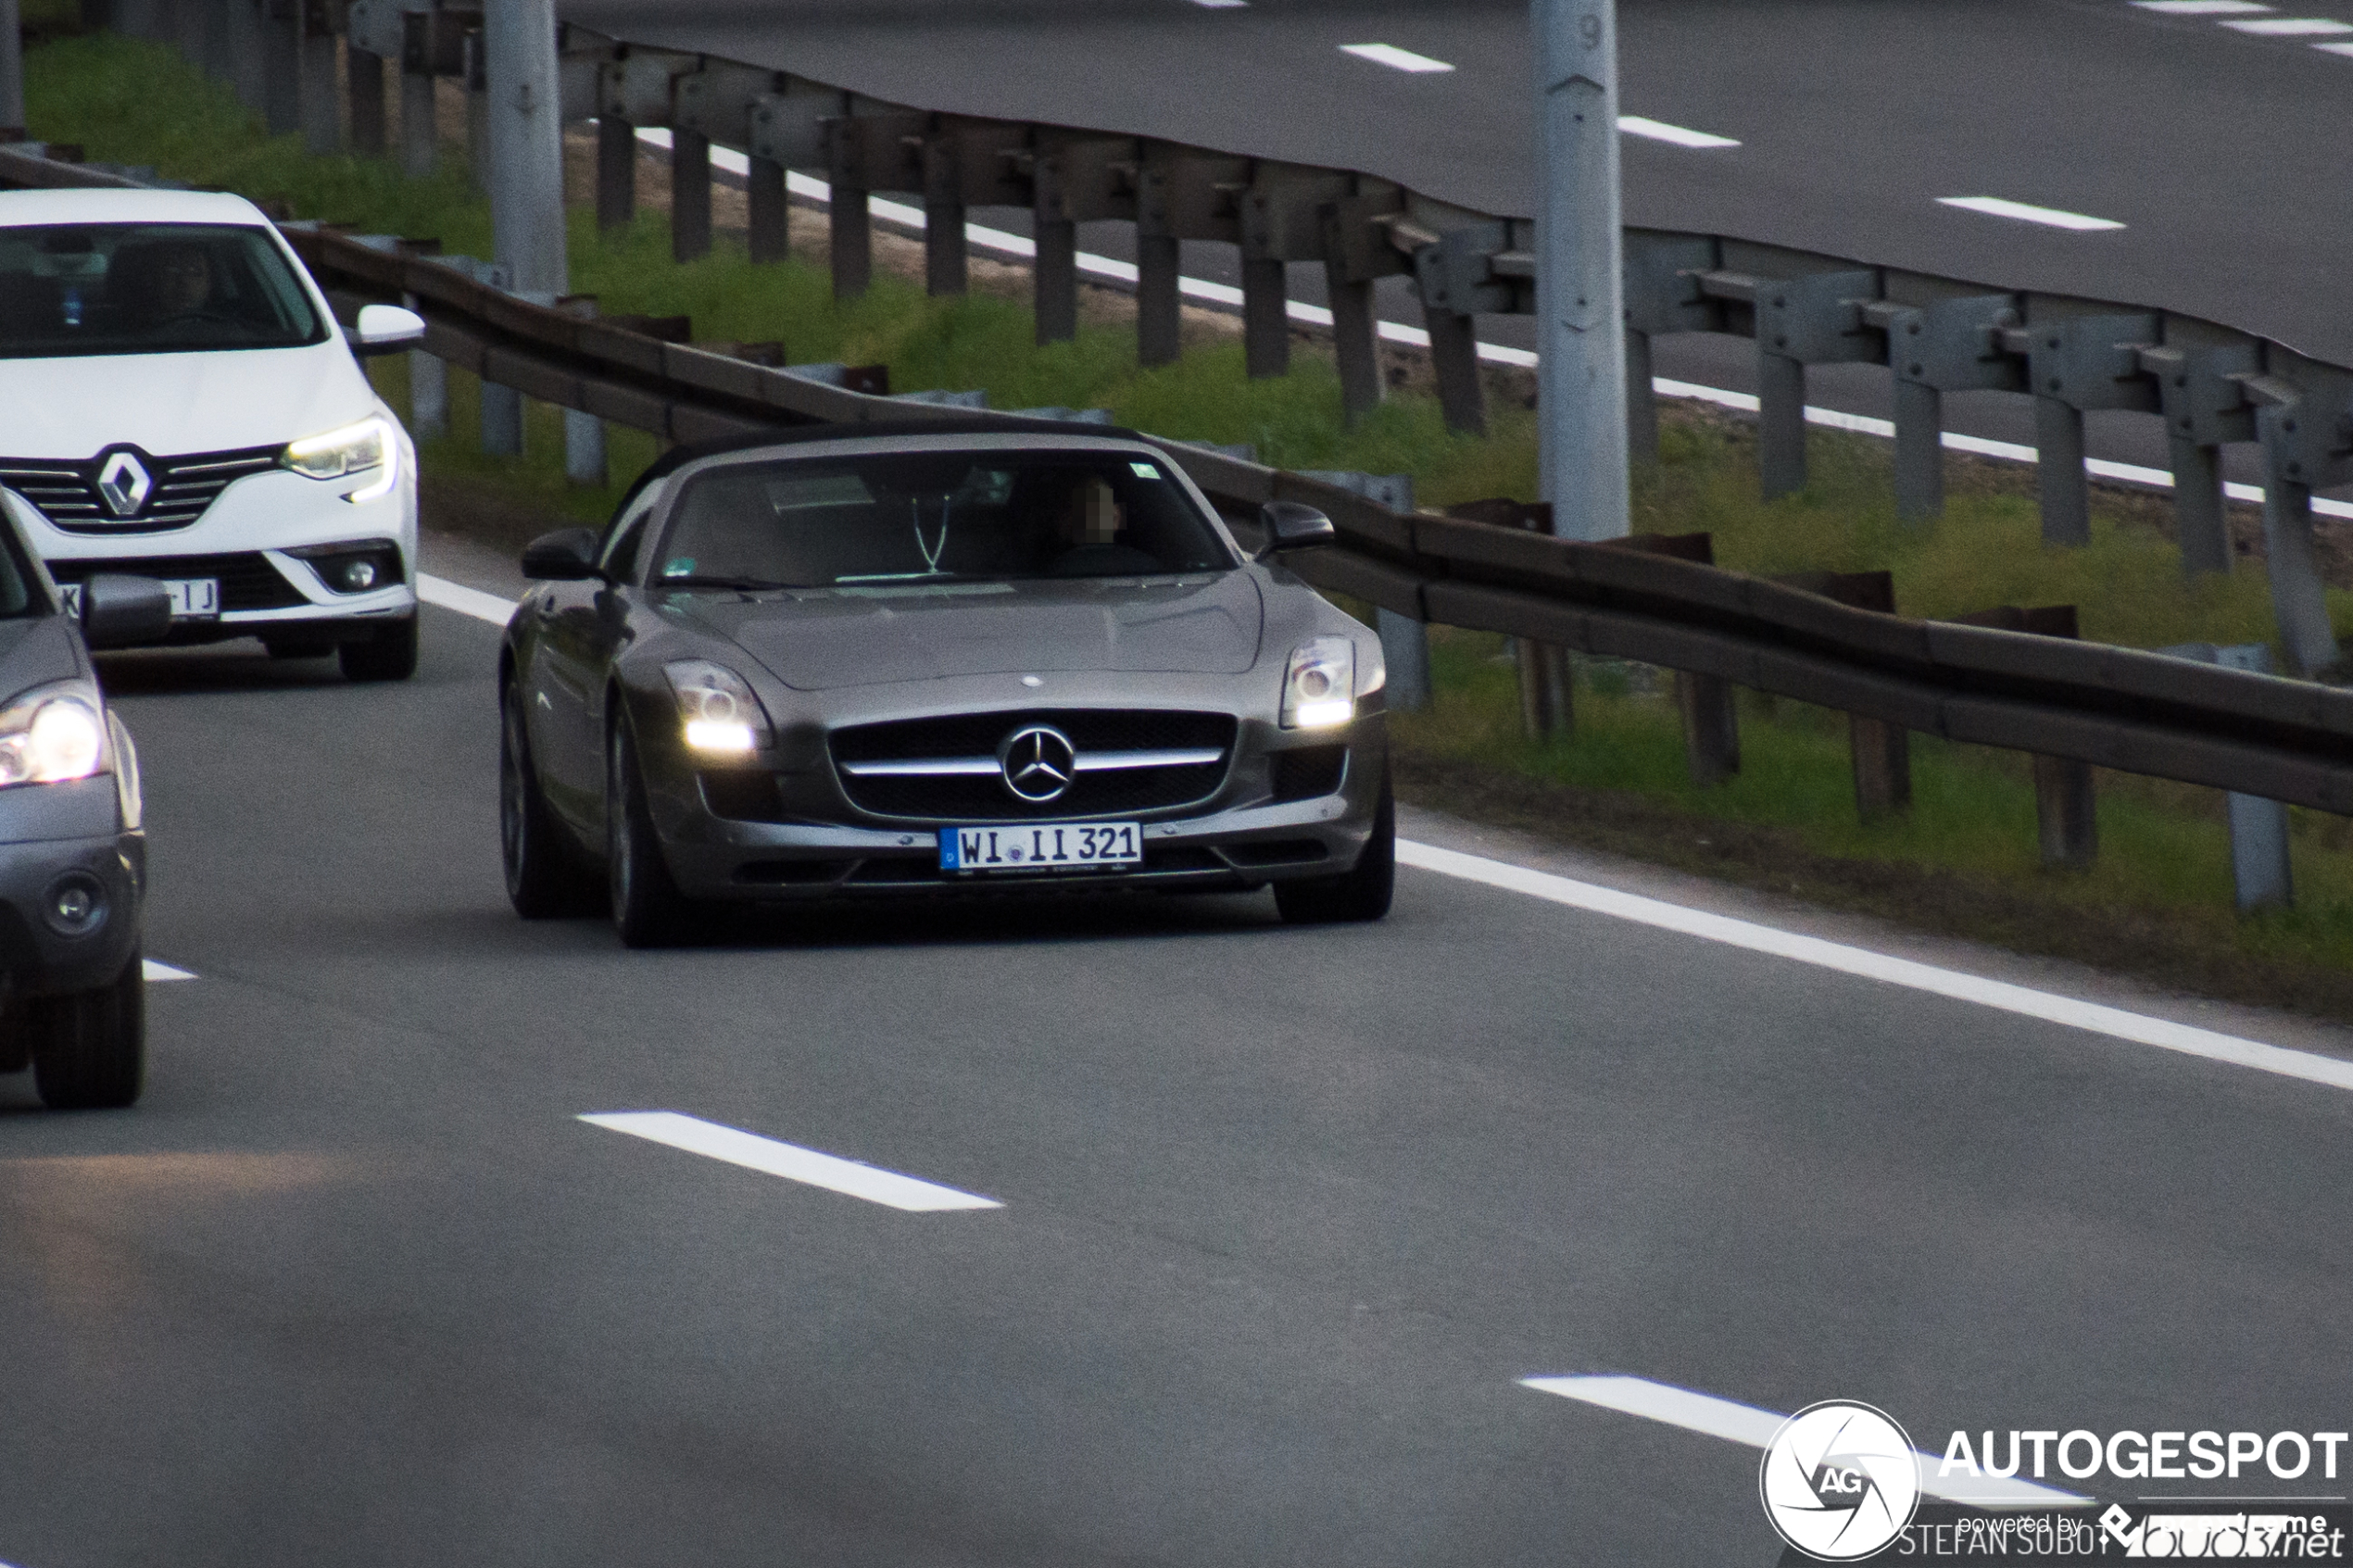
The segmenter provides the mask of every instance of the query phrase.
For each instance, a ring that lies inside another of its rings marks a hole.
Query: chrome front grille
[[[102,496],[99,484],[100,470],[116,447],[82,462],[0,458],[0,485],[19,493],[61,531],[89,534],[160,533],[183,528],[196,521],[232,482],[276,468],[282,447],[270,447],[154,458],[131,449],[147,473],[152,485],[137,508],[120,515]]]
[[[861,809],[881,816],[961,822],[1081,819],[1164,809],[1197,803],[1216,792],[1230,765],[1238,726],[1233,715],[1183,711],[1064,709],[949,716],[845,728],[832,735],[833,759],[846,796]],[[1068,738],[1074,753],[1069,786],[1047,801],[1025,800],[1010,787],[999,758],[1010,737],[1042,725]]]

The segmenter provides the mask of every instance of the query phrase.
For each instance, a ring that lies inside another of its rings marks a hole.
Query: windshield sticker
[[[777,514],[812,508],[862,506],[873,504],[874,496],[857,473],[831,473],[808,476],[795,476],[769,481],[763,487],[769,504]]]
[[[697,564],[696,557],[679,557],[672,559],[665,564],[662,570],[662,575],[666,577],[675,577],[688,575],[694,571]]]
[[[1133,474],[1139,478],[1150,480],[1159,480],[1162,476],[1155,465],[1148,462],[1136,461],[1129,464]]]

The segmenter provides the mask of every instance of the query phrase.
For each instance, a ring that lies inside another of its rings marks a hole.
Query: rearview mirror
[[[596,534],[583,526],[551,532],[535,540],[523,550],[520,565],[525,578],[543,581],[572,581],[596,578],[601,575],[595,561]]]
[[[172,601],[163,583],[151,578],[100,572],[88,577],[82,585],[80,619],[85,645],[94,649],[130,647],[157,642],[169,633],[172,620]]]
[[[399,307],[373,303],[360,307],[355,325],[345,332],[346,340],[355,354],[364,357],[386,354],[416,346],[422,341],[427,326],[422,316]]]
[[[1337,543],[1337,531],[1327,516],[1316,508],[1298,502],[1272,501],[1263,505],[1259,517],[1266,536],[1262,557],[1290,549]]]

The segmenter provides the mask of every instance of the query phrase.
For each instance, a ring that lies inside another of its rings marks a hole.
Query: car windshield
[[[0,227],[0,358],[29,358],[296,347],[325,341],[324,324],[269,232],[258,227],[152,223]]]
[[[1128,577],[1228,569],[1236,563],[1217,532],[1163,460],[1139,454],[1093,451],[879,453],[724,467],[693,479],[681,493],[650,574],[654,584],[815,588],[951,581]]]

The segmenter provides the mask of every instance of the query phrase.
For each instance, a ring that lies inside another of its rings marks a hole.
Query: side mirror
[[[172,601],[163,583],[154,579],[113,573],[97,573],[86,578],[80,590],[80,618],[84,643],[93,649],[130,647],[157,642],[169,633],[172,621]]]
[[[593,532],[582,526],[551,532],[533,541],[521,555],[521,569],[525,578],[542,581],[573,581],[598,578],[600,573],[595,558],[597,537]]]
[[[1298,502],[1274,501],[1263,505],[1259,517],[1267,539],[1260,553],[1262,558],[1280,551],[1337,543],[1337,531],[1326,513]]]
[[[373,303],[360,307],[355,326],[346,331],[346,338],[354,354],[366,357],[393,353],[415,346],[422,342],[426,328],[423,319],[414,312],[399,307]]]

